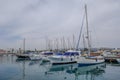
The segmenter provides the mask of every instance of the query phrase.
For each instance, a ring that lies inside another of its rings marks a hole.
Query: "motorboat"
[[[77,59],[81,56],[80,51],[70,50],[66,52],[61,54],[62,55],[55,55],[48,57],[50,61],[53,65],[64,64],[66,64],[77,63]]]
[[[29,56],[31,60],[41,60],[42,58],[41,54],[37,53],[31,53]]]
[[[40,53],[42,58],[42,61],[45,62],[49,62],[50,61],[48,57],[53,56],[53,52],[49,51],[44,51]]]

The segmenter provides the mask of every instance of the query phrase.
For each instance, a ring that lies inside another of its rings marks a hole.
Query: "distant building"
[[[117,50],[120,50],[120,48],[117,48]]]
[[[6,50],[0,49],[0,54],[3,54],[7,52]]]

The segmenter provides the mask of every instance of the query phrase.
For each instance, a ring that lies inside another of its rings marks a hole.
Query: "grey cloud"
[[[83,15],[84,11],[84,4],[86,3],[88,6],[88,14],[89,26],[93,40],[92,41],[93,45],[97,46],[95,36],[97,36],[100,44],[100,46],[107,46],[111,45],[114,47],[118,47],[120,46],[116,44],[120,39],[120,38],[116,36],[119,32],[120,28],[119,27],[120,23],[119,25],[120,18],[119,20],[120,14],[119,16],[120,12],[119,5],[120,1],[118,0],[114,1],[114,0],[68,0],[3,0],[5,1],[0,1],[0,26],[1,30],[0,31],[0,35],[3,35],[3,37],[0,43],[0,44],[4,45],[1,43],[7,43],[6,46],[9,45],[14,44],[13,47],[15,46],[20,47],[19,39],[20,39],[24,38],[29,39],[27,45],[33,45],[31,48],[40,47],[40,43],[41,45],[44,40],[46,35],[47,37],[51,39],[52,38],[59,38],[65,36],[67,39],[67,37],[71,37],[74,33],[76,38],[76,40],[79,33]],[[12,40],[14,41],[11,42],[5,40],[6,38],[4,37],[8,37],[8,39],[15,38],[16,41]],[[4,32],[4,33],[2,32],[3,30]],[[85,29],[85,24],[84,27]],[[110,42],[108,41],[111,40]],[[17,40],[18,38],[18,42]]]

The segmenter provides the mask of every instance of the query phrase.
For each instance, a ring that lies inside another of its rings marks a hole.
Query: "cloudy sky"
[[[82,23],[82,21],[84,13],[84,5],[87,4],[88,12],[88,20],[89,30],[91,37],[91,43],[93,47],[116,47],[114,48],[120,47],[120,36],[119,38],[120,32],[120,0],[0,0],[0,48],[17,48],[22,47],[24,37],[26,40],[26,48],[29,49],[33,49],[35,48],[40,49],[44,49],[46,44],[46,39],[50,39],[53,43],[57,38],[58,42],[61,38],[65,37],[66,43],[69,38],[72,45],[72,37],[74,34],[75,38],[76,43],[77,42],[78,36]],[[84,47],[81,39],[80,47]],[[87,34],[86,33],[85,29],[83,29],[83,34]],[[84,28],[85,28],[85,21],[84,23]]]

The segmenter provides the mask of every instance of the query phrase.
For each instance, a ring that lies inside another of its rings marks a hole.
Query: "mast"
[[[84,35],[83,33],[83,48],[85,49],[86,48],[85,44],[85,40]]]
[[[23,53],[25,53],[25,39],[24,37],[23,44]]]
[[[64,51],[66,49],[65,42],[64,35],[63,37],[63,45]]]
[[[58,39],[56,37],[56,49],[58,50],[59,49],[58,46],[59,42],[58,44]]]
[[[49,52],[51,50],[51,46],[50,42],[51,42],[49,38],[48,42],[48,46]]]
[[[87,36],[88,48],[88,55],[90,55],[91,49],[90,41],[89,34],[88,22],[87,9],[87,5],[85,3],[85,8],[86,20],[86,26],[87,32]]]
[[[48,39],[49,38],[45,37],[46,46],[46,50],[48,50]]]
[[[71,49],[71,42],[69,38],[70,37],[67,38],[68,42],[68,49]]]
[[[73,51],[75,48],[75,37],[73,33]]]

